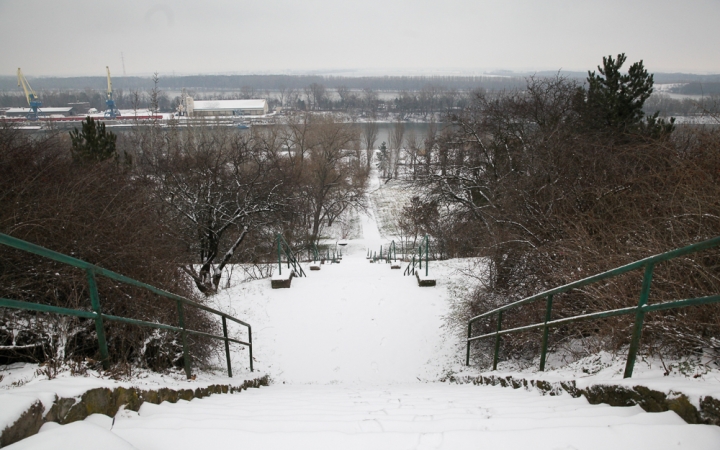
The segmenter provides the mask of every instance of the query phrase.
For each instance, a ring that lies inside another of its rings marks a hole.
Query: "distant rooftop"
[[[198,101],[194,101],[194,108],[196,111],[201,110],[236,110],[259,109],[264,109],[268,102],[264,99],[247,99],[245,100],[220,100]]]
[[[38,108],[38,113],[45,114],[57,114],[68,113],[72,111],[73,107],[45,107],[41,108]],[[7,109],[6,113],[11,114],[27,114],[32,110],[29,108],[20,107],[22,108],[11,108]]]

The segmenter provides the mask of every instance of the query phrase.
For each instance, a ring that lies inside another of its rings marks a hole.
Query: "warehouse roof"
[[[73,107],[42,107],[37,109],[39,113],[48,114],[54,114],[69,113],[72,111]],[[32,110],[29,108],[9,108],[5,113],[12,114],[16,114],[27,113]]]
[[[236,110],[259,109],[265,109],[267,102],[265,99],[249,99],[245,100],[220,100],[198,101],[194,101],[194,110]]]

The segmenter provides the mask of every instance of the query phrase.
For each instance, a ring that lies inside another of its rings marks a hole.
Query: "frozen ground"
[[[172,449],[222,448],[265,449],[529,449],[684,449],[720,449],[720,427],[685,424],[674,412],[646,413],[638,407],[622,408],[588,404],[584,398],[572,399],[569,395],[543,396],[538,392],[497,387],[439,383],[447,374],[472,375],[478,372],[462,368],[463,348],[459,338],[442,328],[444,315],[449,312],[449,290],[467,261],[455,260],[432,264],[430,273],[438,279],[437,287],[419,288],[415,279],[382,263],[370,264],[365,257],[367,248],[376,248],[385,241],[372,214],[361,217],[363,239],[350,240],[341,264],[323,265],[320,271],[307,272],[308,278],[294,278],[290,289],[271,290],[269,279],[237,284],[214,298],[217,306],[253,324],[255,367],[273,378],[274,385],[233,395],[218,395],[175,404],[144,404],[138,413],[123,410],[114,419],[94,414],[85,421],[64,426],[46,424],[39,434],[7,448],[35,448]],[[16,402],[19,396],[65,389],[66,394],[88,382],[67,377],[49,381],[31,377],[6,391]],[[611,361],[585,361],[582,366],[542,374],[551,377],[593,377],[598,382],[619,378]],[[669,386],[681,378],[699,389],[711,390],[713,372],[705,372],[701,377],[664,377],[648,370],[638,369],[638,378],[648,382],[659,377]],[[232,356],[238,377],[246,377],[247,353],[236,347]],[[207,381],[224,378],[220,375],[205,374]],[[182,379],[171,379],[167,384],[183,386]],[[0,399],[0,412],[11,404]]]

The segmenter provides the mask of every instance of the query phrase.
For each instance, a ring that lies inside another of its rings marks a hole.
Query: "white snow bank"
[[[54,379],[49,379],[39,371],[37,364],[20,363],[0,367],[0,374],[5,375],[0,382],[0,400],[0,430],[14,423],[26,409],[39,399],[43,404],[45,413],[48,412],[56,398],[80,398],[85,392],[97,388],[105,388],[114,389],[118,387],[135,388],[146,390],[156,390],[162,388],[169,388],[175,390],[205,388],[212,385],[241,385],[244,381],[262,378],[266,373],[258,372],[243,372],[241,364],[234,365],[234,377],[231,378],[222,373],[202,372],[193,372],[196,380],[186,380],[183,372],[172,372],[163,374],[147,371],[137,371],[131,379],[123,381],[112,379],[96,371],[88,371],[86,376],[73,376],[70,371],[61,372]],[[247,359],[246,352],[243,356]]]
[[[62,426],[58,425],[45,428],[39,433],[9,446],[4,448],[11,450],[37,449],[49,450],[55,449],[90,450],[130,450],[136,448],[113,432],[90,421],[81,421]]]
[[[548,369],[544,372],[539,372],[539,361],[528,367],[521,367],[516,363],[511,361],[499,362],[497,371],[485,371],[458,365],[454,367],[453,374],[456,379],[481,376],[510,377],[529,380],[543,381],[554,383],[574,381],[577,388],[584,389],[594,385],[622,386],[630,388],[637,386],[643,386],[668,395],[675,394],[683,394],[698,408],[701,397],[710,396],[720,400],[720,370],[687,358],[680,360],[639,357],[635,365],[632,378],[623,379],[626,360],[626,354],[613,354],[603,351],[577,360],[569,364],[558,364],[560,357],[551,354],[548,360]]]

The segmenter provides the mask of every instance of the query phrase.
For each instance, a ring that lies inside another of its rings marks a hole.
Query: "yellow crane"
[[[35,92],[30,86],[26,78],[22,73],[21,68],[18,68],[17,72],[18,80],[18,87],[22,87],[25,94],[26,99],[30,108],[30,110],[27,115],[28,120],[38,120],[38,108],[43,104],[38,98]]]
[[[113,119],[120,115],[119,111],[116,107],[113,97],[112,84],[111,78],[110,71],[108,66],[106,66],[107,76],[107,93],[106,104],[107,108],[105,112],[105,117],[108,118]]]

